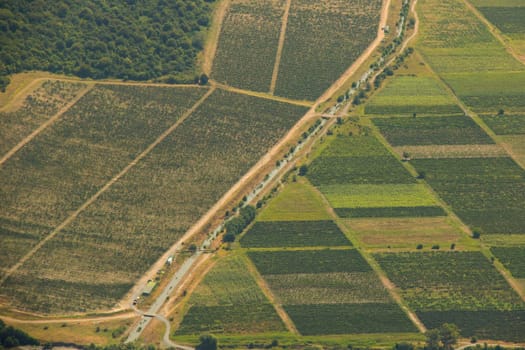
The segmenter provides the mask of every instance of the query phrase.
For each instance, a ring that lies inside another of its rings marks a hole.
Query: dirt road
[[[274,94],[277,81],[280,64],[283,49],[286,35],[286,32],[289,14],[290,9],[292,0],[287,0],[285,6],[284,14],[283,15],[281,29],[279,38],[277,51],[275,60],[273,72],[271,81],[270,90],[269,89],[270,94]]]
[[[4,283],[6,279],[10,276],[22,265],[30,258],[48,241],[54,237],[77,218],[79,214],[89,207],[93,203],[114,184],[134,167],[139,162],[145,157],[159,144],[167,137],[182,123],[216,90],[212,88],[185,113],[169,128],[165,131],[151,144],[121,171],[108,182],[96,193],[84,203],[74,212],[48,235],[44,238],[24,256],[12,267],[6,271],[4,275],[0,280],[0,286]]]
[[[15,318],[7,316],[1,316],[2,320],[3,320],[10,324],[46,324],[61,323],[59,324],[68,323],[74,323],[104,322],[108,321],[129,319],[137,317],[136,313],[129,311],[129,312],[113,314],[113,315],[100,316],[88,317],[77,318],[73,317],[65,318],[41,319],[30,320],[20,319]]]
[[[53,116],[41,125],[29,135],[22,140],[14,147],[5,154],[0,160],[0,166],[13,156],[17,152],[27,144],[30,142],[44,130],[55,122],[68,110],[82,98],[94,85],[89,85],[80,91],[74,99],[73,99],[63,107]],[[29,90],[32,88],[33,84],[30,84]]]

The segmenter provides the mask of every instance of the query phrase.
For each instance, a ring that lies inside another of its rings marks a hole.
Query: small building
[[[157,282],[153,281],[149,281],[142,291],[142,295],[145,296],[149,296],[152,292],[156,286],[157,284]]]

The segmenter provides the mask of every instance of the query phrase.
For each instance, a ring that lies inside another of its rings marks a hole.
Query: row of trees
[[[256,210],[254,206],[249,205],[240,209],[239,215],[228,220],[225,225],[226,233],[223,237],[223,242],[234,242],[237,235],[241,233],[255,218],[256,214]]]
[[[0,1],[0,87],[8,85],[7,75],[28,70],[39,70],[76,75],[83,78],[114,78],[138,80],[147,80],[165,76],[175,82],[191,82],[195,81],[196,57],[204,46],[204,30],[209,26],[213,0],[119,0],[110,2],[91,0],[74,0],[57,2],[41,0]]]

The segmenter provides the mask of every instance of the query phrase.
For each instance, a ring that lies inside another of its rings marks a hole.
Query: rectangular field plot
[[[306,305],[329,304],[351,304],[374,303],[387,303],[391,302],[389,294],[373,271],[368,272],[350,272],[328,273],[314,273],[263,275],[266,281],[277,298],[279,303],[283,305]]]
[[[292,182],[283,187],[280,193],[274,198],[268,204],[258,216],[257,221],[287,221],[330,220],[331,218],[320,196],[311,185],[298,179],[298,182]]]
[[[525,115],[485,115],[481,117],[486,124],[498,135],[512,135],[525,134]]]
[[[483,22],[476,17],[463,1],[457,0],[424,0],[419,4],[418,13],[421,20],[419,47],[425,58],[438,73],[498,71],[523,71],[523,65],[511,56],[490,32]],[[492,85],[486,85],[485,90],[498,90]]]
[[[500,7],[493,6],[487,7],[480,6],[476,8],[493,24],[502,32],[506,34],[525,34],[525,6],[521,6],[511,7],[510,6]]]
[[[338,216],[342,218],[371,218],[378,217],[376,218],[399,217],[430,217],[445,216],[447,215],[443,208],[436,206],[420,206],[416,207],[382,207],[360,208],[336,208],[334,209]]]
[[[451,310],[441,312],[437,311],[423,312],[418,312],[417,314],[421,321],[429,328],[438,328],[444,323],[452,323],[460,326],[461,334],[465,337],[470,337],[475,336],[480,339],[492,339],[519,342],[523,342],[525,338],[523,330],[525,327],[525,311],[499,311],[495,310],[479,311],[457,311]]]
[[[424,173],[427,181],[436,191],[452,208],[461,219],[472,228],[479,228],[485,233],[525,233],[525,172],[510,158],[502,158],[440,159],[427,159],[413,160],[412,163],[418,171]]]
[[[11,234],[10,244],[19,248],[9,253],[10,257],[5,267],[11,266],[30,249],[36,241],[51,231],[96,192],[183,114],[207,90],[198,88],[140,88],[128,86],[99,86],[90,91],[55,123],[46,129],[0,167],[0,231],[18,232],[23,240],[29,244],[22,246],[12,240],[17,238]],[[35,237],[28,240],[28,235]]]
[[[320,156],[329,158],[332,157],[376,157],[389,156],[390,154],[386,148],[381,144],[377,138],[370,136],[347,137],[342,135],[339,135],[332,139],[322,150]]]
[[[285,305],[284,308],[294,322],[300,333],[304,335],[341,334],[376,333],[389,333],[418,332],[414,326],[402,311],[397,304],[332,304],[310,305]]]
[[[20,269],[20,274],[30,274],[55,279],[54,271],[67,270],[85,283],[97,285],[100,280],[84,274],[86,261],[101,276],[119,275],[122,281],[132,283],[140,276],[193,224],[244,174],[268,151],[305,112],[303,108],[219,90],[211,95],[200,107],[149,154],[116,183],[54,239],[72,245],[74,249],[62,249],[60,256],[53,260],[45,258],[55,249],[50,241]],[[77,300],[90,297],[80,289],[74,291],[83,297],[63,300],[59,289],[46,288],[47,299],[53,300],[56,310],[66,306],[75,312],[84,308]],[[6,281],[7,292],[16,301],[21,294],[35,295],[38,291]],[[89,309],[96,309],[103,300],[91,299]],[[106,254],[99,253],[102,245],[106,250]]]
[[[504,148],[497,144],[473,144],[469,145],[438,145],[416,146],[402,146],[394,147],[395,152],[402,158],[408,152],[410,159],[444,158],[474,158],[497,157],[508,157],[508,153]]]
[[[362,219],[349,219],[344,222],[357,236],[361,242],[371,247],[407,247],[414,248],[419,244],[427,245],[427,248],[435,244],[439,244],[444,246],[459,242],[462,238],[461,232],[450,224],[446,218],[434,217],[430,218],[384,218]]]
[[[493,144],[494,142],[472,119],[466,116],[458,116],[454,117],[436,117],[414,118],[380,118],[372,119],[374,123],[392,146],[419,145],[458,145],[481,144]]]
[[[511,273],[515,278],[525,279],[525,247],[492,247],[491,251]]]
[[[396,332],[414,332],[414,327],[399,307],[393,301],[375,273],[356,250],[319,250],[317,251],[295,251],[249,252],[248,254],[268,284],[278,303],[281,303],[302,335],[325,334],[373,333]],[[378,309],[384,310],[383,317],[379,317]],[[399,320],[395,325],[390,324],[393,318]]]
[[[431,77],[396,76],[378,93],[372,98],[365,108],[365,113],[370,114],[395,115],[413,115],[413,113],[422,114],[445,114],[462,113],[461,109],[453,98],[435,78]]]
[[[328,0],[320,2],[313,0],[294,0],[291,4],[276,90],[277,95],[298,99],[315,100],[351,65],[376,37],[382,0],[375,0],[350,2],[342,0]]]
[[[387,149],[375,139],[372,137],[338,137],[329,145],[324,149],[320,155],[311,164],[309,168],[307,178],[316,186],[346,184],[406,184],[415,183],[415,179],[410,174],[395,157],[388,153]],[[349,146],[343,146],[347,141]],[[352,146],[355,145],[355,150]]]
[[[283,221],[281,222],[256,222],[242,238],[240,242],[243,247],[252,248],[279,247],[296,247],[307,246],[311,247],[320,246],[345,246],[352,245],[333,221]]]
[[[477,112],[496,113],[500,109],[511,112],[525,110],[525,72],[523,70],[514,72],[485,72],[461,74],[447,74],[443,76],[445,80],[462,100],[467,105]]]
[[[421,253],[376,254],[375,257],[395,285],[401,289],[402,296],[415,311],[428,328],[434,328],[445,322],[454,323],[459,327],[464,337],[482,336],[486,339],[501,339],[523,341],[525,336],[522,331],[525,326],[525,304],[517,294],[483,254],[479,252],[427,252]],[[514,320],[510,323],[500,321],[504,319]],[[507,338],[506,334],[514,334],[514,338]]]
[[[430,192],[421,184],[403,184],[381,185],[358,185],[348,184],[346,185],[333,185],[321,186],[320,189],[326,197],[333,208],[361,208],[384,207],[407,207],[430,206],[437,204],[436,200]]]
[[[233,0],[224,19],[214,62],[212,76],[219,81],[237,87],[245,89],[265,92],[269,90],[278,46],[282,17],[284,13],[284,0],[257,0],[253,1]]]
[[[415,183],[415,180],[403,166],[391,155],[386,157],[318,157],[311,165],[308,176],[309,180],[316,186],[344,184],[408,184]]]
[[[284,331],[284,325],[271,304],[259,288],[253,276],[249,273],[243,257],[239,256],[230,256],[219,261],[207,275],[190,297],[190,306],[175,335],[186,334],[217,333],[235,333],[235,334],[268,332],[275,331]]]
[[[0,123],[2,127],[0,129],[0,158],[38,127],[56,114],[82,90],[87,87],[85,84],[50,80],[46,80],[36,89],[25,98],[16,109],[12,108],[8,111],[0,112]]]
[[[290,251],[249,251],[248,255],[262,275],[273,274],[323,273],[348,272],[370,272],[372,271],[369,265],[361,256],[357,250],[350,249],[339,250],[312,250]]]

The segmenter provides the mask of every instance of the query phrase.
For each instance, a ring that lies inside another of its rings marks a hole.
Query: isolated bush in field
[[[217,338],[212,335],[205,334],[207,335],[201,335],[199,339],[200,341],[199,345],[197,345],[196,349],[199,350],[216,350],[217,348]]]
[[[304,164],[299,168],[299,176],[305,176],[307,174],[308,170],[308,166]]]

